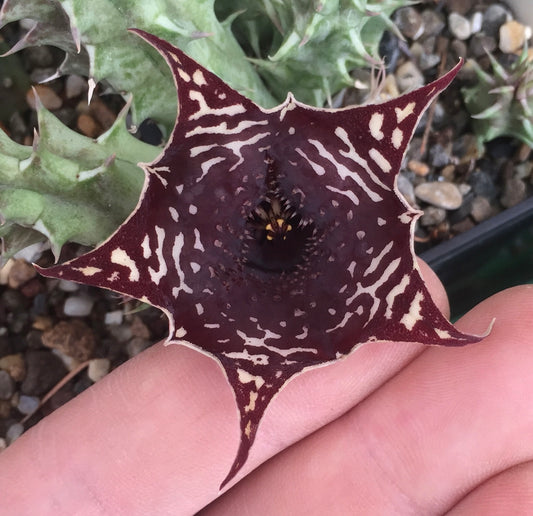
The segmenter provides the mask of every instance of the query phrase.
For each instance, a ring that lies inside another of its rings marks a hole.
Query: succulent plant
[[[299,101],[312,105],[321,106],[342,88],[354,84],[349,72],[355,68],[372,66],[379,62],[378,46],[385,29],[396,30],[389,17],[395,9],[406,5],[405,0],[368,1],[364,0],[252,0],[224,1],[219,9],[225,15],[242,11],[232,24],[238,38],[254,57],[251,61],[258,67],[258,71],[278,101],[283,101],[290,90]]]
[[[220,363],[234,392],[239,412],[241,438],[238,453],[222,485],[232,480],[245,463],[267,406],[286,383],[302,371],[340,359],[362,344],[377,341],[422,342],[426,344],[457,346],[479,341],[481,337],[463,334],[449,323],[434,304],[419,271],[413,249],[414,224],[418,214],[397,193],[396,180],[405,151],[423,110],[454,78],[460,65],[433,83],[383,104],[332,110],[308,106],[289,96],[281,105],[265,111],[170,44],[148,33],[137,31],[163,54],[176,80],[179,102],[177,123],[166,148],[154,163],[144,164],[146,183],[136,209],[112,236],[94,250],[66,263],[39,270],[42,274],[106,288],[157,306],[169,317],[168,343],[183,344],[208,354]]]
[[[151,161],[160,152],[157,148],[140,142],[126,130],[125,119],[128,103],[111,128],[95,141],[69,129],[42,106],[38,107],[39,128],[32,147],[14,143],[4,132],[0,130],[0,213],[3,220],[0,229],[0,236],[3,240],[3,259],[7,258],[25,246],[43,240],[43,234],[50,242],[54,253],[57,258],[64,243],[71,241],[93,246],[107,237],[128,215],[135,206],[142,186],[143,174],[137,165],[138,161]]]
[[[325,98],[351,82],[348,72],[352,67],[368,63],[377,58],[377,43],[389,21],[387,15],[403,1],[397,0],[370,2],[365,0],[305,2],[255,0],[248,2],[235,2],[228,0],[194,2],[171,0],[95,0],[89,3],[83,0],[5,0],[0,11],[0,26],[22,19],[33,20],[34,24],[21,40],[14,45],[8,55],[33,45],[53,45],[65,51],[65,60],[51,78],[74,73],[88,76],[91,89],[99,82],[109,84],[115,91],[132,96],[131,107],[134,124],[152,117],[169,135],[176,117],[176,98],[172,78],[162,58],[140,39],[127,32],[128,26],[143,29],[164,38],[185,51],[244,95],[263,107],[271,107],[291,90],[302,100],[321,106]],[[135,184],[140,189],[139,170],[135,170],[135,156],[157,153],[137,140],[128,140],[129,156],[100,140],[95,148],[87,139],[83,145],[68,147],[69,143],[80,140],[57,123],[54,132],[44,130],[52,116],[40,108],[41,128],[36,149],[20,147],[1,134],[0,160],[6,163],[6,168],[0,172],[0,232],[6,252],[4,258],[30,242],[50,238],[56,257],[63,242],[70,240],[91,245],[107,236],[133,206]],[[120,181],[124,180],[125,196],[117,195],[111,200],[110,217],[103,224],[97,189],[86,188],[92,181],[66,187],[62,171],[66,155],[69,169],[88,170],[92,167],[103,167],[94,181],[105,182],[106,171],[113,171],[119,164],[129,163],[132,178],[117,174],[109,180],[114,192],[120,191]],[[60,203],[53,209],[43,201],[43,195],[76,203],[79,214],[73,219],[71,209],[63,210]],[[46,153],[46,185],[39,180],[40,154],[49,148],[54,150]],[[232,24],[243,46],[254,52],[255,59],[249,60],[232,32]],[[22,214],[12,202],[16,201],[30,207],[34,201],[36,206]],[[37,216],[40,206],[46,206],[46,222]],[[91,165],[83,152],[94,147]],[[25,160],[31,160],[31,169],[24,169]],[[261,31],[261,42],[256,36],[255,30]],[[66,196],[63,187],[77,200]]]
[[[493,74],[489,75],[474,60],[468,65],[473,67],[479,80],[475,85],[463,88],[462,93],[466,107],[472,116],[472,125],[480,145],[495,138],[502,136],[512,136],[533,147],[533,63],[530,59],[527,46],[524,46],[523,51],[510,66],[505,67],[490,53],[488,53],[492,66]]]

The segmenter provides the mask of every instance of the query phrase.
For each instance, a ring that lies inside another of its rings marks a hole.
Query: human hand
[[[521,287],[501,293],[476,307],[457,324],[461,332],[482,333],[496,317],[493,331],[483,342],[462,348],[443,348],[404,343],[370,343],[335,364],[309,371],[291,381],[268,408],[248,460],[237,478],[238,485],[221,495],[218,488],[234,458],[239,439],[238,418],[232,394],[220,368],[212,359],[182,346],[155,346],[121,367],[31,429],[0,455],[0,515],[124,514],[133,515],[193,514],[205,507],[203,514],[441,514],[449,510],[453,514],[512,514],[533,512],[533,403],[529,402],[533,388],[533,287]],[[442,286],[427,267],[421,266],[436,304],[445,312],[447,303]]]

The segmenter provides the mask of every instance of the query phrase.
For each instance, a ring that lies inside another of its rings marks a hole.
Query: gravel
[[[167,319],[154,307],[137,312],[140,303],[111,293],[65,281],[50,280],[37,276],[28,261],[38,259],[42,265],[50,265],[53,259],[50,255],[32,257],[33,251],[24,254],[24,259],[10,261],[0,272],[0,450],[20,436],[24,430],[126,361],[167,335]],[[531,195],[533,162],[530,149],[512,138],[501,138],[478,149],[460,93],[460,87],[474,78],[466,65],[457,79],[432,107],[432,114],[424,116],[406,155],[398,181],[398,188],[410,205],[424,212],[416,227],[417,252],[468,229]],[[490,70],[486,50],[493,52],[498,59],[514,59],[512,53],[531,35],[529,29],[516,21],[507,7],[499,2],[467,0],[446,0],[441,2],[428,2],[402,8],[393,17],[405,40],[388,35],[383,44],[388,74],[381,92],[383,99],[426,83],[440,75],[443,57],[449,69],[460,57],[476,59],[485,70]],[[94,96],[91,105],[87,105],[87,81],[84,77],[73,76],[37,86],[41,100],[66,124],[91,137],[96,137],[108,128],[124,103],[118,95]],[[13,92],[12,105],[29,104],[12,112],[2,125],[16,142],[31,145],[36,121],[35,112],[29,107],[34,103],[33,92]],[[44,46],[25,49],[19,54],[24,68],[33,79],[42,78],[62,61],[61,51]],[[40,408],[41,399],[72,370],[86,365]],[[361,102],[364,90],[345,91],[341,98],[350,103]],[[70,258],[80,251],[79,247],[68,245],[64,254]],[[9,25],[2,30],[6,40],[13,40],[13,28]],[[356,76],[364,82],[369,76],[365,71]],[[20,423],[25,416],[30,416],[24,426]]]

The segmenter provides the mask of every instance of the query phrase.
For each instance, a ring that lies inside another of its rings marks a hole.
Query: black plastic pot
[[[506,288],[526,283],[533,283],[533,198],[530,198],[467,231],[418,255],[427,262],[443,282],[449,297],[453,319],[458,317],[487,297]]]

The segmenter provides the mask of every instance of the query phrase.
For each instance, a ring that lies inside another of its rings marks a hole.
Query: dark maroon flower
[[[299,103],[290,94],[283,104],[268,111],[259,107],[165,41],[141,31],[135,31],[161,52],[172,69],[179,95],[179,115],[169,142],[156,163],[142,165],[146,172],[146,183],[137,208],[115,234],[93,251],[69,262],[40,271],[45,275],[91,284],[131,296],[161,308],[169,318],[170,332],[167,342],[182,343],[209,354],[221,364],[233,389],[240,414],[241,440],[239,452],[223,485],[237,473],[246,460],[262,416],[273,396],[298,372],[345,356],[362,343],[377,341],[406,341],[455,346],[480,341],[480,337],[466,335],[453,328],[433,303],[416,264],[411,238],[417,213],[397,194],[396,179],[405,149],[424,109],[458,72],[459,65],[437,81],[391,101],[378,105],[333,110],[313,108]]]

